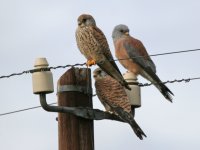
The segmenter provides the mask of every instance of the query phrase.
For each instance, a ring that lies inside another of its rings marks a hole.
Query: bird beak
[[[125,32],[125,35],[129,36],[129,32]]]

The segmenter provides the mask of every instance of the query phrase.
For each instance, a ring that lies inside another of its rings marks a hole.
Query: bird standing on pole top
[[[83,14],[78,17],[78,26],[76,32],[76,37],[77,45],[81,53],[86,57],[87,61],[87,66],[90,66],[96,64],[103,70],[112,77],[117,80],[120,84],[124,86],[128,89],[130,90],[130,87],[129,87],[127,82],[124,80],[122,75],[119,69],[116,64],[113,60],[113,57],[110,50],[105,36],[101,30],[96,26],[96,23],[94,19],[91,15],[85,14]]]
[[[152,61],[145,48],[141,41],[130,36],[129,33],[129,28],[125,25],[117,25],[114,29],[112,35],[113,40],[115,48],[115,54],[121,64],[129,71],[135,74],[136,75],[141,75],[155,85],[158,90],[162,93],[165,98],[171,102],[172,102],[172,97],[173,93],[169,90],[167,86],[165,86],[156,74],[156,67],[153,61]]]
[[[124,88],[114,79],[108,75],[102,70],[99,68],[98,68],[94,70],[93,75],[95,82],[96,91],[97,95],[101,102],[104,106],[107,112],[113,113],[117,115],[125,122],[129,123],[136,135],[142,140],[144,135],[145,138],[146,136],[145,134],[139,126],[135,121],[131,111],[131,105],[130,103],[127,95]]]

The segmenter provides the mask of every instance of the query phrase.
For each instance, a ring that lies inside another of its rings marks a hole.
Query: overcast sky
[[[77,25],[77,19],[80,14],[85,13],[91,14],[95,19],[98,27],[103,31],[106,36],[114,56],[114,49],[111,34],[114,27],[119,24],[125,24],[129,26],[131,35],[141,40],[150,54],[152,54],[200,48],[199,38],[200,32],[200,21],[199,17],[200,11],[200,1],[196,0],[171,0],[165,1],[153,0],[149,1],[141,0],[128,0],[124,1],[108,0],[95,1],[89,0],[75,0],[71,1],[57,0],[0,0],[0,63],[1,68],[0,75],[7,75],[11,73],[32,69],[36,57],[46,57],[51,67],[52,66],[81,63],[86,61],[77,48],[75,40],[75,32]],[[128,124],[105,120],[106,121],[95,121],[94,125],[95,133],[95,150],[102,150],[112,149],[119,150],[130,150],[134,149],[141,150],[153,150],[157,149],[168,150],[187,149],[200,150],[200,121],[199,117],[200,111],[200,95],[199,88],[200,80],[196,80],[188,83],[175,83],[167,85],[175,95],[173,103],[169,103],[159,92],[155,87],[151,86],[142,88],[142,107],[136,110],[136,120],[148,137],[141,141],[137,138]],[[55,119],[58,114],[47,112],[40,108],[36,109],[4,116],[0,116],[0,149],[5,150],[11,150],[15,149],[24,150],[54,150],[58,149],[57,123]],[[21,76],[16,76],[6,79],[0,79],[0,113],[3,113],[39,105],[39,96],[32,93],[32,85],[31,74],[26,74]],[[187,53],[161,56],[152,58],[157,67],[157,73],[163,81],[193,77],[200,77],[199,60],[200,52]],[[56,88],[57,79],[68,69],[58,69],[52,71],[54,78],[54,85]],[[47,96],[49,103],[58,101],[57,100],[55,87],[55,92]],[[95,108],[103,109],[103,108],[96,96],[93,100]],[[117,63],[121,71],[125,73],[125,69],[118,63]],[[147,81],[140,77],[139,82],[146,83]],[[94,70],[95,66],[90,69]]]

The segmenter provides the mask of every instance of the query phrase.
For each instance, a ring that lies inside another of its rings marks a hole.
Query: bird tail
[[[141,73],[141,75],[154,84],[156,88],[160,91],[165,98],[171,102],[172,102],[172,94],[174,97],[174,95],[164,83],[162,83],[162,82],[159,78],[155,73],[150,71],[151,70],[147,70],[148,72],[148,73],[144,71]]]
[[[105,72],[120,83],[120,84],[126,88],[126,89],[131,90],[130,86],[128,84],[124,79],[121,73],[117,67],[116,65],[116,67],[108,61],[103,61],[105,62],[98,63],[98,66]]]
[[[146,137],[147,137],[145,134],[136,122],[133,117],[132,114],[129,113],[125,111],[121,108],[119,107],[115,107],[117,108],[112,108],[119,116],[122,120],[128,123],[129,123],[133,130],[140,140],[143,140],[143,136]]]
[[[169,89],[168,87],[161,82],[157,82],[159,83],[154,83],[154,85],[158,88],[165,98],[171,102],[172,102],[172,96],[170,95],[174,95]]]

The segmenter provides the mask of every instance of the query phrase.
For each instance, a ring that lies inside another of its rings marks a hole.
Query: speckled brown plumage
[[[127,83],[123,78],[120,71],[114,61],[109,61],[114,59],[111,53],[105,36],[101,30],[96,26],[96,23],[94,19],[91,15],[84,14],[78,17],[78,27],[76,31],[76,37],[77,45],[82,54],[85,56],[88,61],[88,65],[93,65],[95,63],[108,74],[112,77],[116,79],[117,81],[128,89],[130,89],[130,88]]]
[[[143,136],[147,137],[146,136],[145,134],[139,126],[135,121],[133,116],[131,112],[131,105],[128,99],[128,97],[126,93],[124,88],[114,79],[108,75],[103,71],[99,68],[98,68],[94,70],[93,75],[95,82],[96,91],[97,95],[101,102],[104,106],[106,110],[113,113],[117,115],[123,120],[128,123],[129,123],[132,128],[137,136],[141,139],[143,139]]]
[[[102,104],[109,104],[114,106],[123,108],[124,110],[125,111],[129,113],[131,112],[131,105],[129,101],[126,93],[123,87],[115,80],[111,77],[110,76],[106,76],[105,78],[100,79],[95,82],[95,86],[97,90],[96,90],[100,100],[101,100]],[[112,108],[111,110],[107,109],[105,110],[110,111],[112,111]]]

